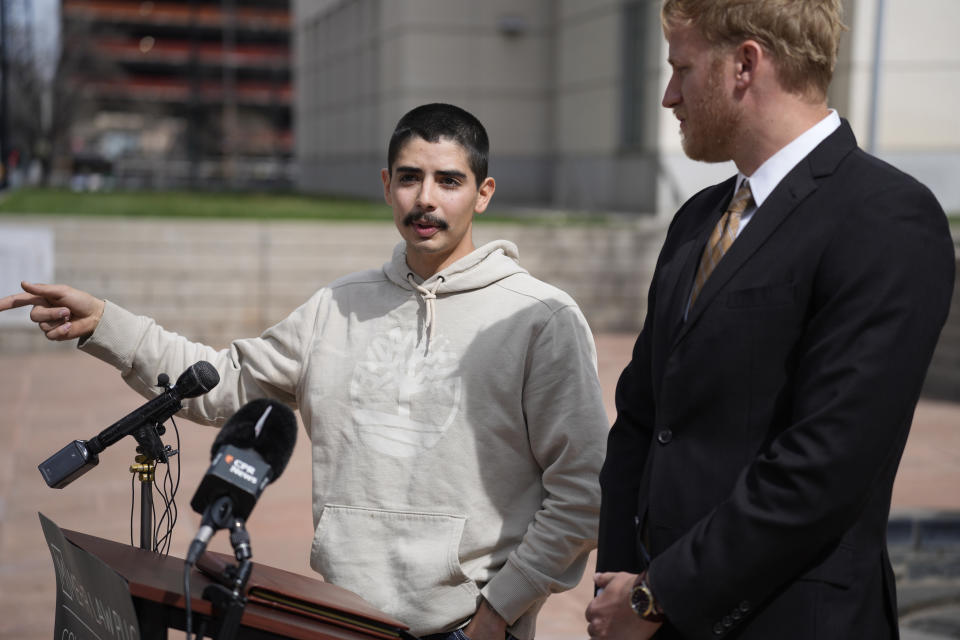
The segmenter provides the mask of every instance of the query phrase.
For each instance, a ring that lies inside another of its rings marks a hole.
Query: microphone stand
[[[130,467],[130,472],[137,475],[141,484],[140,541],[140,549],[154,550],[153,513],[153,491],[155,483],[155,473],[157,462],[169,463],[169,457],[178,453],[168,445],[164,445],[160,438],[166,431],[165,427],[157,422],[143,424],[132,434],[138,443],[135,461]],[[172,389],[167,374],[161,373],[158,377],[158,386],[167,390]]]
[[[245,590],[252,568],[250,538],[243,519],[234,518],[230,526],[230,538],[234,553],[239,563],[236,567],[228,564],[220,578],[223,584],[211,583],[204,589],[203,598],[212,602],[215,613],[222,614],[222,619],[216,640],[233,640],[237,637],[243,612],[247,601]]]
[[[135,458],[135,463],[130,466],[130,472],[136,474],[141,484],[140,517],[140,549],[153,550],[153,521],[152,517],[153,509],[153,489],[155,478],[156,461],[139,453]]]

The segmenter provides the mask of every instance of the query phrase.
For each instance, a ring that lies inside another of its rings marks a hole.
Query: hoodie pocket
[[[408,624],[416,635],[439,630],[445,625],[468,618],[475,612],[479,590],[463,571],[459,561],[459,548],[466,518],[461,516],[388,510],[340,505],[325,505],[316,530],[311,551],[311,566],[328,581],[356,593],[387,614]]]

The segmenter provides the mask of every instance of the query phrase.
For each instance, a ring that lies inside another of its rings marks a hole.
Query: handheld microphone
[[[182,408],[182,400],[198,396],[208,392],[219,383],[219,375],[213,365],[205,361],[199,361],[182,373],[173,387],[156,397],[105,429],[89,441],[89,449],[96,454],[132,432],[143,424],[163,422]]]
[[[186,559],[186,564],[193,565],[205,549],[214,532],[227,527],[235,520],[246,520],[267,484],[278,478],[284,470],[292,454],[296,439],[297,425],[293,412],[285,405],[275,400],[259,399],[247,403],[230,418],[217,436],[211,448],[211,464],[191,500],[191,508],[204,515],[199,530],[190,546]]]
[[[63,488],[98,464],[98,454],[125,436],[130,435],[145,424],[162,423],[182,408],[182,400],[198,396],[208,392],[219,383],[219,374],[210,362],[200,361],[191,366],[180,375],[175,385],[166,389],[162,394],[154,398],[108,427],[87,441],[75,440],[37,466],[50,488]]]

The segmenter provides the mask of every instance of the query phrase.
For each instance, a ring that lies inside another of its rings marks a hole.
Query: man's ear
[[[485,211],[494,193],[496,187],[494,179],[491,177],[487,177],[480,185],[478,189],[478,194],[474,210],[475,213],[480,214]]]
[[[757,73],[760,65],[767,61],[767,56],[761,45],[757,41],[750,39],[743,42],[738,46],[734,54],[735,74],[735,85],[738,90],[744,90],[757,80]]]
[[[389,169],[383,168],[381,171],[381,177],[384,187],[384,198],[386,202],[390,206],[392,206],[392,196],[390,190],[390,183],[391,177]]]

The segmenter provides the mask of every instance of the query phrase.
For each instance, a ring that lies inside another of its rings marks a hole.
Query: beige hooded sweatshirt
[[[190,341],[108,302],[99,326],[80,348],[116,366],[130,386],[148,397],[157,394],[153,383],[160,371],[174,379],[191,364],[205,359],[217,368],[222,380],[211,392],[187,402],[183,415],[199,422],[220,425],[246,402],[266,395],[298,407],[311,439],[313,466],[313,512],[315,528],[310,563],[325,579],[359,594],[382,611],[405,622],[417,636],[456,629],[470,620],[481,594],[510,624],[511,632],[522,640],[533,638],[536,614],[548,594],[576,586],[595,541],[600,500],[598,481],[608,425],[597,376],[595,345],[585,319],[569,295],[530,276],[519,264],[515,245],[497,240],[480,248],[423,282],[407,268],[403,242],[382,269],[351,274],[318,291],[307,302],[258,338],[237,340],[221,352]]]

